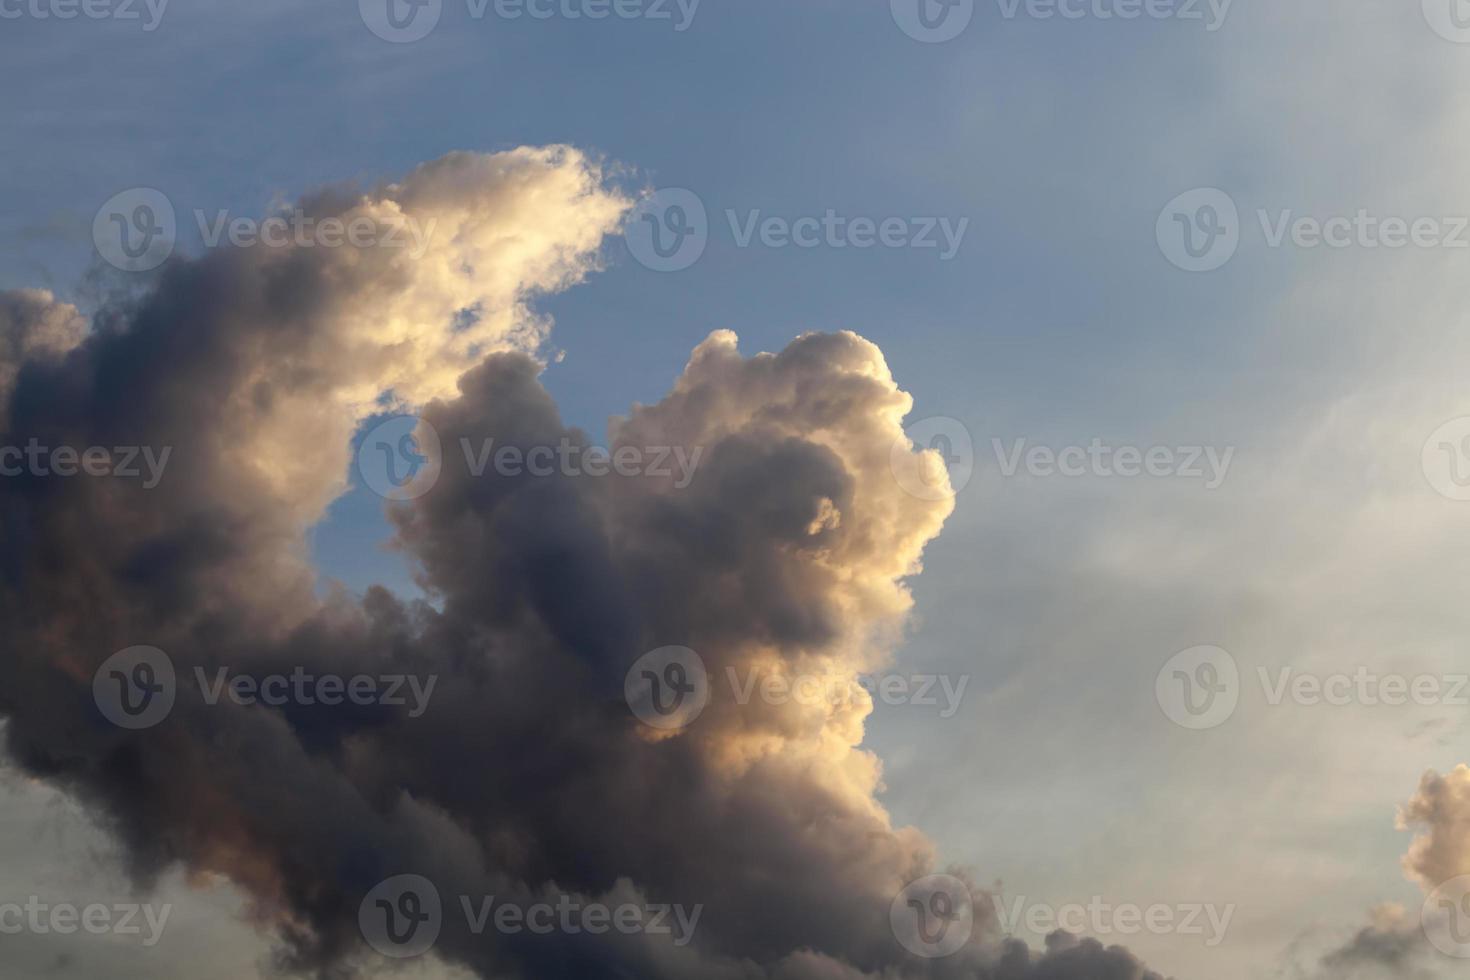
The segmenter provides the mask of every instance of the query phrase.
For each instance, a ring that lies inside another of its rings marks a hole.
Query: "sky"
[[[1470,760],[1464,584],[1470,577],[1470,397],[1465,293],[1470,194],[1463,182],[1470,34],[1458,0],[1397,4],[975,0],[629,2],[629,16],[573,17],[596,3],[432,3],[404,37],[373,3],[191,0],[63,20],[42,0],[0,0],[0,242],[0,290],[44,289],[85,316],[124,308],[156,280],[112,267],[93,225],[115,196],[150,188],[177,214],[173,261],[198,261],[217,215],[256,219],[343,182],[379,188],[457,150],[484,155],[557,144],[575,147],[634,208],[625,223],[551,197],[505,198],[523,241],[551,240],[577,257],[565,282],[526,257],[533,296],[514,314],[562,421],[609,445],[609,421],[662,403],[712,332],[732,331],[746,360],[813,332],[853,331],[882,354],[842,352],[912,395],[908,437],[949,459],[952,510],[922,544],[922,573],[901,576],[914,606],[871,674],[934,679],[937,699],[876,697],[860,741],[882,764],[873,794],[896,826],[922,829],[943,866],[1020,907],[1165,906],[1176,925],[1123,933],[1089,918],[1080,931],[1178,980],[1439,978],[1464,967],[1459,957],[1419,947],[1421,905],[1470,864],[1405,860],[1417,839],[1470,855],[1470,795],[1450,775]],[[185,861],[149,869],[178,918],[157,950],[120,937],[0,936],[0,960],[15,977],[188,976],[256,977],[279,967],[279,922],[253,905],[247,880]],[[125,901],[138,890],[137,830],[31,760],[10,764],[0,788],[0,900]],[[361,599],[374,584],[452,610],[394,535],[447,550],[436,531],[392,520],[358,468],[340,469],[293,498],[320,597],[340,586]],[[339,429],[257,431],[239,449],[294,475],[319,451],[336,465],[355,459],[378,416],[361,411],[338,447]],[[1437,695],[1384,704],[1383,677],[1434,680]],[[450,954],[413,963],[407,976],[471,976]],[[1196,906],[1229,915],[1228,927],[1183,928],[1177,913]],[[422,382],[424,399],[452,397],[458,369]],[[1190,699],[1229,669],[1218,712]],[[663,403],[648,430],[678,432],[680,406]],[[692,241],[670,258],[659,247],[691,216]],[[1001,927],[1039,949],[1049,928]],[[1310,686],[1345,676],[1336,704]],[[164,360],[139,375],[173,384]],[[424,199],[461,192],[425,179]],[[769,481],[802,478],[772,463]],[[466,561],[465,580],[493,572]]]

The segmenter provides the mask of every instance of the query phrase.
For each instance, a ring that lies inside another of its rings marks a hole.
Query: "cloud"
[[[563,424],[535,357],[550,325],[531,304],[590,273],[629,205],[589,156],[564,147],[448,156],[376,190],[331,189],[302,202],[309,213],[433,228],[422,255],[380,248],[230,248],[168,263],[147,295],[101,309],[82,338],[75,311],[42,294],[7,295],[3,349],[17,365],[1,444],[169,447],[172,463],[155,489],[129,481],[23,476],[0,482],[0,702],[9,749],[22,767],[81,798],[126,847],[131,873],[145,887],[172,869],[227,877],[248,894],[252,916],[281,940],[280,966],[334,978],[371,961],[358,926],[359,905],[381,880],[407,872],[429,878],[454,914],[460,895],[528,904],[554,897],[703,906],[696,942],[681,948],[656,935],[478,935],[449,913],[436,952],[487,977],[955,977],[1030,980],[1154,978],[1127,951],[1058,935],[1040,955],[998,939],[992,917],[979,912],[975,940],[949,959],[920,961],[889,932],[889,906],[907,882],[937,869],[935,846],[914,828],[895,827],[877,800],[882,767],[861,744],[870,701],[739,705],[716,696],[696,723],[671,735],[642,726],[623,701],[624,675],[645,651],[672,644],[696,649],[712,677],[732,668],[850,679],[883,663],[901,637],[912,601],[906,583],[952,507],[906,494],[890,468],[910,404],[875,345],[851,333],[803,335],[781,352],[744,357],[724,330],[700,343],[670,395],[610,424],[610,448],[669,446],[702,451],[696,479],[473,476],[459,447],[589,445],[587,434]],[[399,545],[412,557],[431,601],[318,589],[303,535],[346,488],[353,431],[384,409],[417,412],[438,433],[443,474],[429,494],[390,507]],[[407,674],[437,678],[433,704],[419,717],[386,705],[208,705],[199,680],[223,669],[249,674]],[[113,652],[142,643],[167,651],[180,680],[174,711],[157,727],[129,732],[105,723],[92,701],[92,676]]]
[[[1445,776],[1433,771],[1425,773],[1415,796],[1402,807],[1399,814],[1399,829],[1422,828],[1404,858],[1404,867],[1407,874],[1429,891],[1456,877],[1470,874],[1470,766],[1461,764]]]
[[[56,301],[50,291],[34,289],[0,291],[0,422],[4,419],[4,405],[12,391],[21,366],[25,361],[56,357],[75,347],[80,341],[85,331],[85,322],[74,306]]]

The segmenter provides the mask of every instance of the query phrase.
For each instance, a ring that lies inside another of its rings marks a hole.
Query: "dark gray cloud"
[[[445,157],[394,186],[315,197],[315,212],[412,217],[441,229],[422,257],[365,249],[229,249],[166,264],[151,291],[102,308],[82,339],[74,312],[34,292],[0,299],[0,366],[12,371],[0,444],[170,447],[170,465],[161,484],[23,474],[0,483],[0,707],[17,764],[75,794],[126,847],[131,872],[144,887],[175,867],[227,876],[249,894],[255,916],[280,940],[279,968],[336,978],[377,963],[359,933],[358,906],[381,880],[409,872],[432,880],[448,907],[436,952],[487,977],[962,978],[993,980],[1157,980],[1126,951],[1057,934],[1041,954],[1000,939],[981,900],[973,940],[952,956],[925,961],[906,952],[889,929],[889,906],[907,882],[937,870],[934,848],[916,829],[895,827],[876,800],[882,768],[860,744],[869,703],[740,705],[718,696],[687,730],[663,734],[640,724],[622,699],[626,671],[646,651],[673,643],[697,650],[713,676],[730,667],[850,678],[882,662],[901,636],[911,601],[905,585],[951,506],[906,494],[891,468],[911,399],[896,387],[877,347],[852,334],[804,335],[780,353],[743,358],[726,331],[701,343],[670,396],[611,425],[611,446],[701,449],[697,478],[682,489],[670,477],[473,476],[463,462],[461,440],[522,448],[590,441],[561,420],[532,355],[546,330],[528,301],[585,275],[627,205],[585,156],[556,148]],[[386,404],[417,411],[440,435],[443,473],[430,493],[390,508],[400,545],[414,558],[430,601],[406,601],[383,590],[319,597],[303,536],[345,484],[352,431]],[[680,947],[656,935],[472,934],[456,907],[461,894],[527,904],[559,895],[704,907],[694,943]],[[265,673],[411,674],[438,678],[431,707],[416,718],[396,706],[206,704],[193,669]],[[140,643],[166,650],[180,676],[177,701],[166,721],[140,732],[112,727],[92,702],[92,676],[111,653]]]

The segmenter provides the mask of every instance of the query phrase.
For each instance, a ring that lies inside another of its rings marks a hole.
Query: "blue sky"
[[[1463,254],[1451,248],[1270,248],[1256,214],[1470,215],[1462,168],[1470,48],[1435,36],[1418,5],[1235,2],[1218,31],[1189,20],[1007,19],[996,2],[978,2],[969,28],[947,44],[922,44],[901,31],[885,1],[703,0],[686,31],[668,21],[475,18],[451,0],[431,35],[413,44],[385,43],[366,27],[356,3],[172,1],[154,32],[132,21],[0,21],[0,128],[8,136],[0,183],[0,288],[43,286],[87,308],[95,208],[126,187],[162,189],[178,209],[256,215],[330,182],[388,180],[449,151],[565,142],[605,156],[627,187],[693,189],[708,210],[708,248],[688,270],[653,272],[612,240],[602,272],[539,305],[556,322],[545,383],[569,419],[600,437],[608,417],[660,398],[710,330],[736,330],[744,353],[779,349],[802,331],[851,329],[878,344],[919,417],[952,416],[969,429],[980,464],[914,587],[919,612],[899,664],[972,676],[968,700],[953,718],[880,705],[869,742],[887,760],[887,806],[935,836],[945,856],[1037,899],[1209,900],[1239,904],[1233,932],[1218,949],[1181,936],[1130,939],[1155,968],[1182,978],[1291,977],[1294,943],[1329,945],[1381,901],[1420,902],[1396,865],[1408,842],[1392,820],[1424,770],[1466,762],[1464,712],[1272,707],[1253,697],[1220,731],[1190,733],[1168,723],[1153,700],[1154,675],[1173,652],[1207,642],[1230,649],[1245,666],[1366,665],[1415,673],[1463,665],[1466,504],[1436,496],[1419,471],[1419,445],[1439,423],[1466,414]],[[1195,481],[1002,477],[991,442],[1235,447],[1229,480],[1211,492]],[[727,216],[822,216],[829,208],[848,218],[969,221],[953,259],[935,249],[740,247]],[[376,497],[360,489],[339,500],[313,540],[324,573],[360,589],[376,580],[409,589]],[[1170,264],[1154,235],[1159,211],[1178,193],[1220,187],[1239,205],[1241,247],[1222,269],[1193,275]],[[46,807],[17,792],[14,821],[40,821]],[[228,934],[247,964],[254,948],[243,930]]]

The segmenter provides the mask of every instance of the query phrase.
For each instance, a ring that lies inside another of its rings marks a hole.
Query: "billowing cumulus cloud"
[[[1434,948],[1429,932],[1443,926],[1434,919],[1435,910],[1411,910],[1390,902],[1372,909],[1367,923],[1344,942],[1321,956],[1310,975],[1313,980],[1429,980],[1448,974],[1459,961]],[[1460,765],[1445,776],[1432,770],[1425,773],[1414,796],[1398,809],[1398,829],[1417,831],[1402,861],[1407,876],[1429,894],[1453,879],[1470,874],[1470,766]],[[1459,933],[1449,933],[1451,939],[1458,944]]]
[[[699,461],[695,477],[474,474],[460,447],[588,447],[590,437],[561,421],[534,357],[549,327],[532,302],[587,275],[630,205],[589,158],[567,147],[447,156],[370,192],[335,188],[303,203],[312,215],[415,223],[429,234],[422,254],[385,248],[234,247],[166,265],[150,292],[96,313],[85,336],[77,312],[42,293],[7,294],[0,305],[4,445],[169,447],[170,464],[159,484],[23,474],[0,483],[0,692],[10,751],[23,768],[71,791],[123,842],[141,885],[176,867],[237,882],[280,945],[280,967],[335,977],[378,962],[359,931],[359,906],[380,881],[406,872],[432,880],[447,907],[436,953],[485,977],[934,978],[1157,980],[1128,952],[1057,933],[1041,953],[999,938],[987,900],[976,892],[974,939],[949,958],[917,959],[889,929],[890,904],[908,882],[938,869],[933,845],[916,829],[895,827],[877,800],[882,767],[861,744],[870,703],[856,676],[881,665],[901,637],[911,600],[906,585],[951,506],[905,493],[892,468],[910,403],[874,345],[851,333],[803,335],[780,353],[742,357],[733,334],[718,331],[697,347],[670,395],[612,422],[609,448],[672,447]],[[303,544],[305,533],[347,486],[353,432],[385,409],[417,412],[439,436],[441,475],[429,493],[390,507],[398,543],[413,559],[430,601],[320,589]],[[457,899],[484,896],[524,905],[559,897],[703,907],[694,941],[680,946],[657,934],[473,934]],[[240,674],[406,674],[436,680],[428,707],[207,704],[202,677]],[[642,725],[623,700],[625,676],[643,653],[672,644],[696,650],[712,683],[708,708],[687,728],[665,732]],[[113,652],[142,643],[166,651],[179,677],[173,713],[155,727],[131,732],[107,723],[93,702],[92,677]],[[790,703],[736,702],[722,681],[731,671],[761,677],[817,676],[852,696]]]
[[[1429,891],[1453,878],[1470,874],[1470,766],[1460,765],[1446,775],[1431,771],[1423,775],[1418,792],[1401,808],[1399,819],[1401,828],[1417,828],[1421,830],[1404,858],[1405,871]]]

